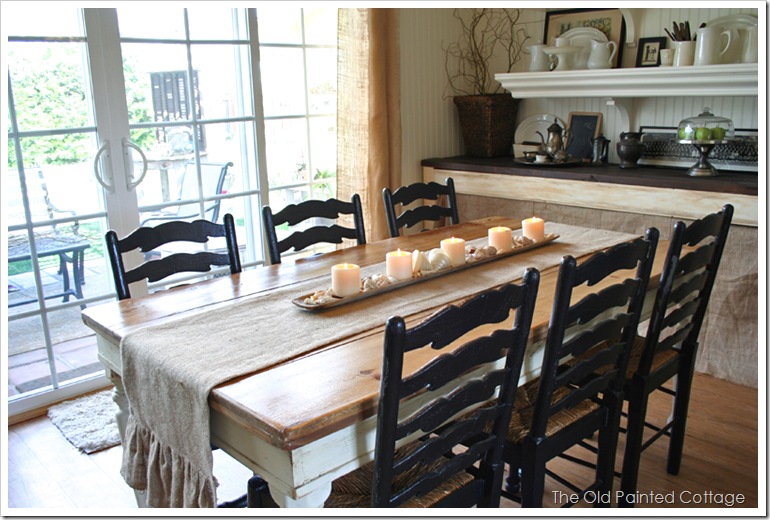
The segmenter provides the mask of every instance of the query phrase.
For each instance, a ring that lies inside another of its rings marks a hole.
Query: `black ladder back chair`
[[[498,507],[503,475],[501,451],[526,348],[539,281],[539,272],[531,267],[526,271],[521,284],[508,283],[482,293],[457,306],[447,306],[414,327],[408,329],[403,318],[396,316],[387,320],[377,422],[374,461],[334,481],[325,507]],[[410,356],[419,355],[420,349],[446,351],[423,366],[416,367]],[[460,346],[456,341],[482,325],[499,323],[501,328],[482,336],[478,334]],[[468,450],[454,450],[465,445]]]
[[[229,266],[232,274],[241,272],[241,266],[233,216],[226,213],[223,224],[218,224],[205,220],[197,220],[192,222],[180,221],[167,222],[154,227],[140,227],[121,240],[112,229],[106,233],[107,250],[112,268],[118,299],[123,300],[131,297],[129,284],[146,279],[151,282],[159,281],[173,274],[188,272],[209,272],[212,266]],[[166,244],[182,241],[205,243],[212,237],[225,237],[227,246],[225,254],[209,250],[195,253],[175,253],[160,259],[147,261],[126,272],[122,254],[135,250],[146,253]]]
[[[281,263],[281,254],[292,248],[296,251],[300,251],[312,245],[319,243],[332,243],[341,244],[344,239],[356,240],[358,246],[366,243],[362,205],[359,194],[354,194],[349,202],[333,198],[322,200],[311,199],[297,204],[288,205],[274,215],[269,205],[262,208],[264,230],[266,235],[269,255],[271,264]],[[345,227],[335,223],[331,225],[316,225],[307,229],[295,231],[283,240],[278,240],[276,228],[284,224],[295,226],[310,219],[321,218],[336,220],[341,215],[353,215],[354,228]]]
[[[394,238],[399,236],[400,230],[405,227],[410,228],[427,221],[439,221],[445,218],[449,218],[451,224],[460,224],[454,183],[452,178],[447,178],[445,186],[435,182],[424,183],[420,182],[398,188],[393,192],[388,188],[384,188],[382,193],[384,202],[390,235]],[[437,202],[436,204],[418,206],[412,209],[402,209],[406,206],[418,200],[432,200]],[[438,201],[442,196],[446,198],[446,206],[442,206]]]
[[[698,346],[698,339],[730,227],[734,209],[728,203],[720,212],[709,215],[686,226],[683,222],[677,222],[674,226],[646,337],[636,337],[626,377],[625,399],[629,402],[626,444],[622,469],[621,488],[624,498],[632,495],[636,490],[640,460],[643,450],[664,435],[670,435],[667,465],[667,472],[674,475],[678,474],[681,464],[689,400]],[[657,390],[673,395],[673,413],[663,427],[646,423],[646,412],[650,394]],[[643,442],[645,426],[656,431],[647,441]],[[663,385],[670,380],[674,380],[673,391]],[[633,506],[633,501],[620,501],[622,506]],[[682,253],[683,246],[689,248]]]
[[[511,466],[503,496],[521,502],[522,507],[542,507],[546,473],[577,493],[612,493],[615,457],[622,404],[622,383],[629,352],[638,325],[658,240],[658,230],[650,227],[645,236],[595,254],[578,266],[574,257],[565,256],[561,262],[539,379],[523,385],[517,392],[517,402],[522,404],[514,410],[504,451],[504,460]],[[597,467],[593,483],[581,488],[546,470],[547,462],[598,431]],[[600,283],[600,287],[573,304],[573,290],[583,285],[590,289]]]

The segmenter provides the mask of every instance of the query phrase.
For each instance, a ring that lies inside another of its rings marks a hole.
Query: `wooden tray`
[[[306,304],[304,301],[315,293],[310,293],[293,299],[292,303],[306,310],[322,310],[350,303],[374,296],[379,295],[392,290],[411,285],[466,269],[481,265],[543,246],[559,238],[560,235],[552,234],[547,234],[543,241],[537,242],[530,245],[517,247],[508,252],[498,254],[493,257],[482,259],[472,262],[468,262],[461,266],[445,268],[441,270],[428,272],[418,277],[414,277],[409,280],[405,280],[376,289],[367,291],[363,291],[355,295],[344,297],[335,297],[331,300],[320,304]]]

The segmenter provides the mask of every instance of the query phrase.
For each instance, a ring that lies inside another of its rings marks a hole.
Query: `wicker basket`
[[[511,155],[516,125],[516,118],[519,100],[514,98],[509,94],[492,94],[490,95],[480,95],[458,96],[454,98],[454,102],[458,109],[462,133],[467,155],[479,157],[495,157]]]

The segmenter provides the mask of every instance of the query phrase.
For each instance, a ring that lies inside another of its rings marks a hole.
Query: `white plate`
[[[756,16],[745,14],[733,14],[716,18],[707,22],[707,26],[715,26],[727,28],[735,28],[757,26],[758,24],[758,20]]]
[[[565,31],[560,37],[569,38],[571,46],[581,48],[581,51],[575,59],[573,68],[576,70],[587,69],[587,64],[591,50],[591,41],[608,42],[607,36],[597,29],[588,27],[579,27]]]
[[[540,136],[534,132],[540,131],[545,139],[547,136],[547,128],[554,123],[555,118],[563,129],[566,126],[563,120],[551,114],[543,114],[537,114],[526,118],[520,123],[515,132],[515,143],[521,144],[527,141],[534,142],[539,144],[542,142]]]
[[[723,29],[731,29],[735,30],[742,28],[754,26],[759,24],[756,16],[745,14],[733,14],[719,17],[707,22],[707,27],[715,27]],[[720,59],[721,63],[739,63],[742,50],[742,35],[733,35],[733,39],[737,37],[737,41],[732,42],[730,47]]]

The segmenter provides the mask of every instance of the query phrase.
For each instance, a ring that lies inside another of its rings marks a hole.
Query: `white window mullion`
[[[257,155],[257,174],[259,193],[259,203],[261,207],[269,204],[269,187],[266,152],[266,144],[262,87],[262,82],[260,70],[260,53],[257,16],[257,10],[250,7],[247,11],[251,50],[251,71],[254,106]],[[261,230],[261,211],[257,211],[259,218],[258,225],[260,229],[252,231],[251,237],[261,236],[263,245],[263,251],[267,251],[266,241]]]
[[[130,139],[128,115],[117,13],[116,9],[105,9],[84,9],[92,87],[94,95],[94,107],[99,145],[108,144],[109,155],[101,162],[104,177],[115,188],[112,192],[105,190],[106,205],[110,226],[120,236],[124,236],[140,225],[136,191],[128,189],[128,183],[133,177],[133,166],[128,149],[124,147],[124,142]]]

